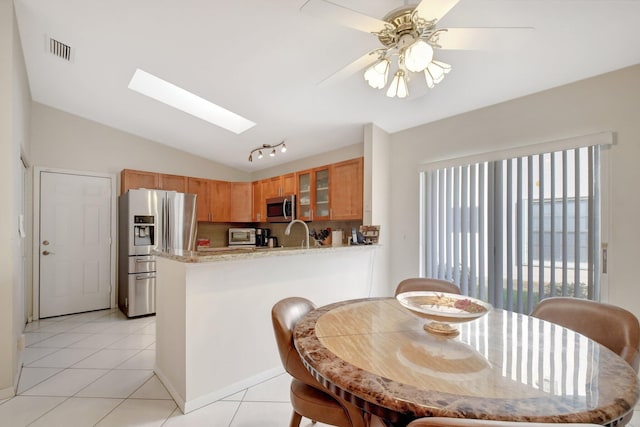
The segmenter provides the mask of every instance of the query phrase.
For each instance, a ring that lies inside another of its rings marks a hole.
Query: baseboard
[[[164,374],[155,366],[154,371],[176,403],[183,413],[186,414],[202,407],[265,381],[283,373],[284,371],[282,367],[274,368],[237,382],[225,387],[187,401],[181,396],[169,382]]]

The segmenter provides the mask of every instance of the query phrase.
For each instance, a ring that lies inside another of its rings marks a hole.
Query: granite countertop
[[[231,247],[209,248],[197,251],[179,250],[175,249],[168,252],[155,251],[153,255],[186,263],[197,263],[218,262],[230,260],[251,259],[276,256],[305,255],[322,254],[351,250],[362,250],[375,248],[379,245],[353,245],[351,246],[328,246],[310,247],[309,249],[298,247],[259,248],[253,247]]]

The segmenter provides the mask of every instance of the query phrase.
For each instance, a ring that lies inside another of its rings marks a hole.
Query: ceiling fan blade
[[[365,15],[359,12],[349,9],[326,0],[309,0],[299,9],[314,16],[330,20],[336,23],[365,32],[371,33],[378,32],[384,29],[387,24],[385,21]]]
[[[415,10],[418,16],[428,21],[435,19],[439,20],[443,17],[454,7],[458,4],[459,0],[423,0],[416,6]]]
[[[367,53],[331,75],[317,84],[318,87],[326,87],[344,80],[348,78],[359,71],[372,64],[379,58],[376,54],[377,50],[374,50]]]
[[[440,32],[438,44],[444,49],[449,50],[487,50],[506,49],[520,47],[524,44],[526,40],[534,35],[534,27],[495,27],[493,28],[448,28],[444,31]]]

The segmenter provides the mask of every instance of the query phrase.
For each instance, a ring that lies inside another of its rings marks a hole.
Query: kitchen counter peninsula
[[[376,245],[313,248],[229,249],[223,248],[201,251],[175,251],[168,253],[157,253],[156,314],[156,358],[154,370],[182,411],[186,413],[254,385],[283,372],[277,349],[271,321],[271,308],[278,300],[292,296],[301,296],[309,299],[319,306],[339,301],[370,296]]]

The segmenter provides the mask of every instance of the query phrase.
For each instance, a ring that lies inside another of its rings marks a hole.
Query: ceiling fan
[[[300,9],[305,13],[331,20],[335,22],[361,31],[370,33],[377,37],[382,46],[367,53],[321,82],[321,86],[349,76],[365,67],[364,78],[371,87],[382,90],[387,84],[392,63],[391,58],[397,56],[397,65],[391,82],[386,91],[386,96],[403,98],[409,96],[407,83],[411,73],[423,73],[427,85],[430,89],[442,81],[452,68],[449,64],[434,59],[434,49],[475,49],[487,46],[478,45],[489,32],[504,35],[504,31],[521,30],[533,30],[529,27],[463,28],[441,28],[436,24],[461,0],[422,0],[416,5],[408,5],[406,0],[405,5],[389,12],[381,20],[325,0],[308,0]]]

